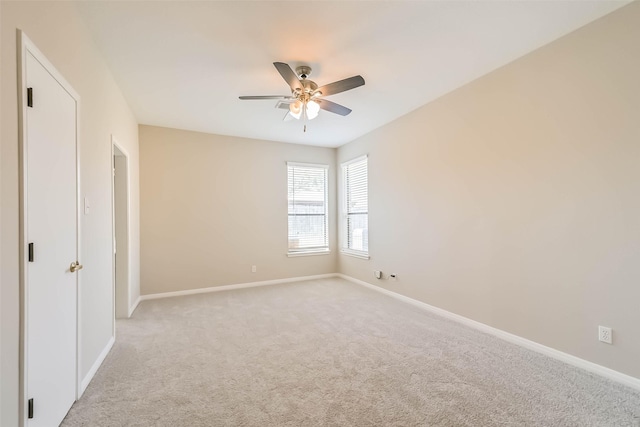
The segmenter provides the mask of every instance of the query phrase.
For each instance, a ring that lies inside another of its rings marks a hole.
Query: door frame
[[[20,317],[20,359],[19,380],[20,387],[19,396],[19,422],[21,426],[26,426],[28,393],[27,386],[28,382],[27,361],[28,305],[26,288],[28,284],[27,260],[28,256],[27,237],[28,233],[27,214],[27,175],[28,169],[27,146],[27,125],[26,120],[27,112],[26,63],[28,52],[41,64],[75,101],[76,107],[75,127],[76,132],[76,253],[78,262],[81,257],[80,175],[80,96],[22,30],[17,29],[18,69],[18,104],[19,178],[19,242],[20,246],[19,255]],[[80,332],[81,326],[80,287],[81,275],[76,273],[76,361],[76,377],[74,381],[76,388],[76,400],[80,397],[81,389],[81,371]]]
[[[130,176],[130,156],[128,152],[117,140],[112,134],[111,136],[111,161],[112,169],[115,167],[114,160],[116,149],[121,153],[125,159],[126,179],[125,188],[126,186],[126,214],[127,220],[126,227],[127,263],[127,297],[126,299],[127,303],[126,310],[128,319],[132,315],[130,295],[131,285],[131,201],[130,195],[131,193]],[[111,188],[112,204],[112,253],[113,299],[113,335],[115,338],[116,300],[116,239],[116,223],[115,200],[115,177],[112,170]]]

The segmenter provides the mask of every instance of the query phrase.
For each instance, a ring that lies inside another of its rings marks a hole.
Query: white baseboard
[[[138,297],[134,303],[135,304],[131,305],[128,311],[128,317],[130,318],[138,306],[141,301],[141,297],[139,295]]]
[[[219,286],[186,290],[162,293],[149,294],[140,296],[140,301],[155,299],[172,297],[205,293],[231,290],[279,284],[328,278],[337,277],[337,273],[326,274],[288,278],[287,278],[264,281],[260,281],[245,283]]]
[[[78,394],[78,398],[82,395],[95,375],[101,365],[113,346],[116,338],[112,336],[105,347],[96,360],[87,374],[82,380],[80,385],[80,389]]]
[[[441,316],[489,334],[509,342],[556,359],[566,363],[625,385],[640,391],[640,379],[625,374],[552,348],[473,320],[397,293],[349,276],[342,274],[335,274],[337,276],[354,283],[361,285]]]

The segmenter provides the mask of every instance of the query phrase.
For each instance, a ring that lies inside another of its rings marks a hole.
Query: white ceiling
[[[608,0],[397,1],[200,1],[87,1],[78,3],[78,7],[123,92],[140,123],[210,133],[331,147],[342,145],[419,107],[627,3]],[[309,65],[314,69],[310,79],[321,85],[359,74],[366,80],[365,86],[327,98],[354,110],[349,116],[344,117],[323,111],[309,124],[306,134],[300,121],[282,121],[285,111],[274,108],[276,101],[240,101],[238,95],[289,95],[290,90],[273,65],[276,60],[293,66]]]

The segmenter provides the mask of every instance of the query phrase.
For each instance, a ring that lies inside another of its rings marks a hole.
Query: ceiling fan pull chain
[[[303,104],[302,110],[303,124],[303,133],[306,133],[307,124],[306,123],[308,119],[307,114],[307,106],[305,101]]]

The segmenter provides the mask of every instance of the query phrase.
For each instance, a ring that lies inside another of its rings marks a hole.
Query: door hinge
[[[33,107],[33,88],[27,88],[27,103],[28,107]]]
[[[29,243],[28,246],[28,261],[30,262],[34,262],[34,243]]]
[[[33,418],[34,410],[34,399],[32,398],[28,400],[28,418],[31,419]]]

